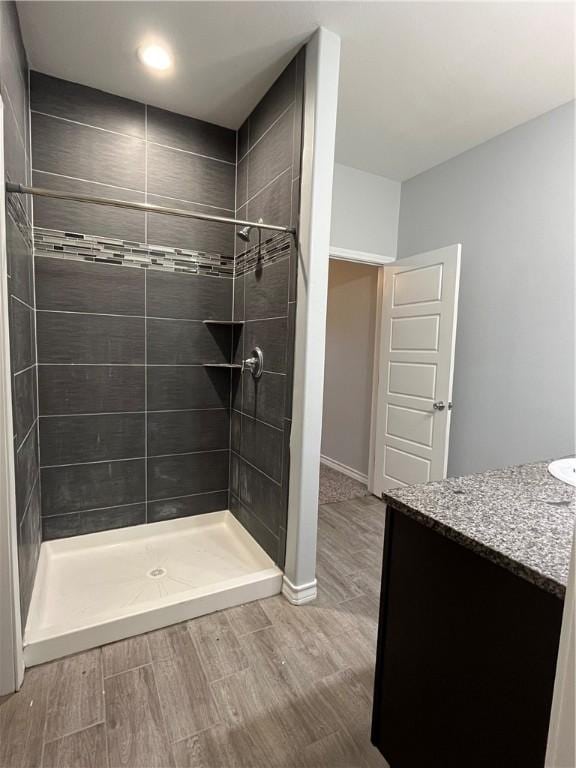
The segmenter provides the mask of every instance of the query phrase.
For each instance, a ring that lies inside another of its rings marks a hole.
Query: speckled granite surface
[[[384,500],[423,523],[435,529],[531,582],[562,598],[566,588],[576,510],[576,487],[568,485],[552,477],[547,471],[548,461],[512,467],[420,485],[409,486],[391,490],[384,494]]]

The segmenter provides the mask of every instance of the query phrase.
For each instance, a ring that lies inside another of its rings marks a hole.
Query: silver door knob
[[[433,403],[433,407],[435,410],[442,411],[446,408],[446,404],[442,401],[441,400]]]

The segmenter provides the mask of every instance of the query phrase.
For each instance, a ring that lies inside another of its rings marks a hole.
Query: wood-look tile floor
[[[0,768],[162,768],[170,766],[187,768],[385,768],[386,764],[369,739],[384,517],[384,505],[371,496],[320,507],[318,551],[319,598],[313,603],[295,608],[280,596],[241,606],[30,669],[20,692],[0,702]]]

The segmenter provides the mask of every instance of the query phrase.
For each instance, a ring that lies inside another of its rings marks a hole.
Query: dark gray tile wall
[[[228,319],[231,311],[232,280],[177,273],[162,273],[105,264],[87,264],[37,255],[39,398],[43,536],[49,539],[225,508],[228,487],[230,371],[205,368],[203,362],[230,360],[232,335],[228,326],[226,338],[195,317],[205,295],[210,297],[210,314],[219,319]]]
[[[36,570],[41,538],[40,521],[40,492],[38,446],[36,349],[34,311],[34,269],[32,251],[32,235],[30,203],[8,195],[6,214],[6,232],[10,327],[16,498],[18,531],[17,536],[21,612],[23,626],[26,621]],[[15,2],[1,2],[0,7],[0,91],[3,99],[5,124],[4,143],[6,178],[12,182],[25,183],[31,180],[31,168],[29,152],[29,109],[28,72],[25,51],[22,43]]]
[[[83,194],[117,198],[231,216],[235,207],[235,181],[236,135],[234,131],[109,94],[92,88],[33,72],[31,78],[33,183],[49,188],[73,190]],[[58,230],[111,237],[143,243],[179,248],[191,248],[232,255],[234,234],[230,227],[126,210],[103,208],[44,198],[35,203],[35,226]]]
[[[284,566],[289,467],[289,440],[291,424],[292,378],[297,247],[295,240],[286,255],[272,262],[249,264],[246,271],[234,278],[234,319],[245,321],[236,359],[247,357],[256,344],[263,349],[265,373],[255,381],[249,373],[235,375],[232,396],[230,490],[230,509],[277,563]],[[260,218],[280,224],[298,226],[304,69],[304,49],[284,71],[242,126],[238,134],[237,217],[252,220]],[[253,232],[250,244],[244,245],[244,250],[258,244],[258,233]],[[238,240],[236,258],[241,257],[244,251]]]
[[[44,538],[54,538],[229,508],[276,562],[283,565],[285,551],[297,247],[292,241],[269,260],[256,232],[242,251],[230,227],[151,214],[84,207],[79,204],[43,200],[37,209],[37,226],[176,248],[204,250],[236,257],[242,265],[234,279],[87,262],[36,255],[36,284],[39,368],[39,414]],[[238,131],[238,164],[235,132],[32,72],[33,172],[35,181],[44,186],[229,215],[297,226],[305,53],[300,52]],[[202,365],[246,358],[255,344],[264,348],[266,372],[257,383],[248,375]],[[246,321],[235,330],[201,321],[232,319]]]
[[[201,321],[231,319],[233,283],[230,278],[72,260],[36,253],[38,376],[43,536],[49,539],[217,510],[227,507],[230,421],[230,371],[205,368],[202,364],[230,362],[232,351],[231,327],[208,325]],[[227,215],[234,214],[236,141],[235,132],[34,72],[31,81],[33,171],[35,182],[44,186]],[[234,232],[227,226],[42,199],[36,210],[35,224],[48,229],[110,237],[169,247],[212,251],[233,257]],[[18,313],[17,324],[23,336],[28,328]],[[23,379],[22,398],[33,384]],[[28,354],[25,343],[18,354]]]

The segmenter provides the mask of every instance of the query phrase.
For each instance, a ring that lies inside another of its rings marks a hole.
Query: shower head
[[[237,231],[237,237],[241,240],[245,242],[250,242],[250,234],[252,227],[248,226],[246,226]]]
[[[247,225],[238,230],[236,234],[238,238],[244,242],[249,243],[250,241],[251,232],[254,227],[249,225]],[[258,224],[263,224],[263,218],[258,218]]]

